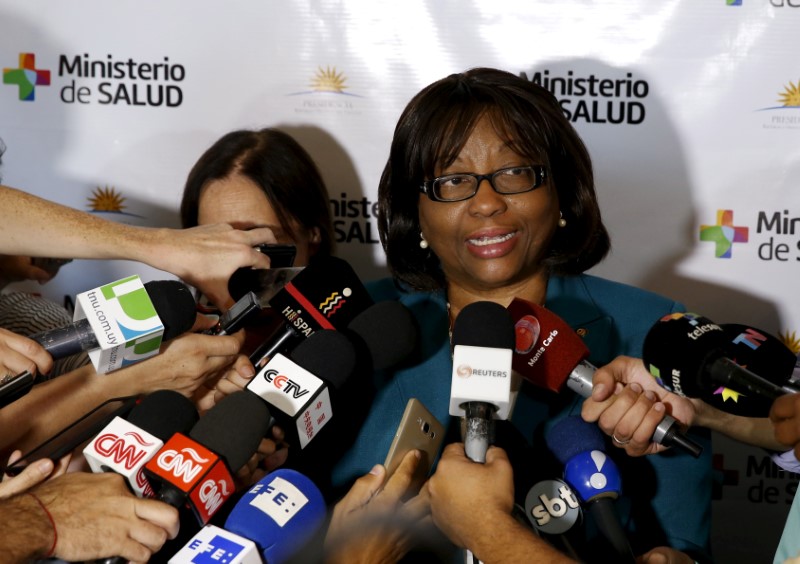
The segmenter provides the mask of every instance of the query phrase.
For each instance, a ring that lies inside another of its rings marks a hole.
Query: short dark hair
[[[381,177],[379,188],[379,233],[390,270],[397,280],[419,290],[444,288],[445,280],[438,259],[429,249],[421,249],[418,209],[421,182],[434,178],[436,169],[449,166],[457,157],[480,118],[487,114],[491,116],[498,131],[508,137],[512,149],[521,155],[539,160],[548,167],[549,181],[555,184],[566,227],[557,229],[544,262],[551,272],[562,274],[580,274],[600,262],[610,250],[610,239],[603,224],[595,192],[591,160],[585,145],[565,116],[556,98],[544,88],[509,72],[487,68],[476,68],[463,73],[453,74],[424,88],[407,105],[396,126],[388,160]]]
[[[190,171],[184,189],[180,211],[183,228],[193,227],[198,224],[199,201],[203,190],[209,182],[223,179],[235,173],[243,175],[261,188],[274,208],[282,228],[291,236],[296,236],[291,224],[293,219],[307,229],[318,228],[320,232],[320,241],[315,255],[323,256],[332,254],[334,245],[333,230],[328,193],[319,171],[309,154],[288,134],[272,128],[257,130],[237,130],[226,134],[205,151]]]

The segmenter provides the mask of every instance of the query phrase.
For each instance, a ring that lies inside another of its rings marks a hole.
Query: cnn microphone
[[[335,257],[329,256],[316,259],[307,266],[273,296],[269,299],[269,306],[282,318],[282,325],[274,335],[255,350],[250,356],[250,360],[257,370],[270,358],[278,352],[287,352],[305,338],[322,329],[343,330],[361,312],[373,303],[363,284],[347,261]]]
[[[702,399],[724,411],[740,415],[766,417],[773,400],[782,395],[800,391],[790,380],[796,359],[789,349],[763,332],[743,326],[721,326],[706,318],[693,313],[666,315],[652,326],[644,341],[643,360],[649,371],[663,387],[681,396]],[[752,371],[750,367],[759,370],[759,375]],[[732,397],[735,401],[724,401]]]
[[[253,394],[245,391],[239,391],[225,397],[201,417],[188,434],[175,433],[145,465],[145,474],[156,493],[156,498],[178,508],[188,505],[201,525],[205,525],[221,506],[234,492],[233,473],[238,471],[256,451],[260,442],[269,429],[270,415],[266,404]]]
[[[565,386],[586,399],[591,396],[593,378],[596,367],[587,361],[589,351],[584,342],[566,322],[546,308],[516,297],[507,308],[515,321],[516,345],[513,363],[514,369],[535,386],[558,392]],[[666,414],[655,430],[652,441],[667,446],[679,446],[696,458],[702,453],[702,447],[681,433],[680,424],[671,416]]]
[[[462,309],[455,321],[452,334],[453,350],[453,363],[449,415],[465,417],[466,423],[464,439],[466,457],[476,462],[484,463],[487,449],[493,440],[493,419],[507,420],[512,410],[518,387],[513,385],[511,367],[514,344],[514,328],[511,316],[505,308],[493,302],[480,301],[469,304]]]
[[[614,508],[613,500],[617,499],[621,492],[621,480],[618,469],[612,460],[605,454],[603,434],[596,425],[586,422],[579,416],[569,416],[555,423],[545,437],[547,445],[564,467],[564,478],[577,494],[584,506],[592,515],[599,529],[610,543],[621,560],[633,563],[635,559],[631,547]]]
[[[140,497],[153,497],[153,491],[143,473],[144,466],[160,449],[167,440],[175,433],[188,433],[198,420],[198,414],[193,402],[174,390],[158,390],[144,397],[130,412],[127,419],[117,416],[84,448],[83,453],[92,472],[97,473],[112,471],[123,476],[134,494]]]
[[[317,330],[294,348],[288,357],[276,352],[247,384],[246,389],[269,404],[276,424],[284,430],[287,442],[305,448],[310,442],[333,417],[331,392],[339,388],[352,375],[356,361],[355,350],[346,336],[334,330]]]
[[[255,542],[265,562],[272,564],[282,564],[288,561],[317,534],[326,517],[326,504],[320,491],[310,479],[299,472],[289,469],[279,469],[267,475],[247,491],[232,509],[225,523],[225,529]]]

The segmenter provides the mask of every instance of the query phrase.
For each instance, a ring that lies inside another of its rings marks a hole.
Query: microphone
[[[399,301],[387,300],[371,305],[358,314],[347,326],[345,333],[357,347],[358,352],[364,352],[371,362],[371,370],[384,370],[395,366],[407,359],[417,348],[419,343],[419,330],[412,314],[406,306]],[[364,358],[359,354],[359,359]]]
[[[311,480],[299,472],[288,469],[278,469],[263,478],[246,492],[231,511],[225,523],[225,529],[255,542],[265,562],[272,564],[282,564],[290,560],[318,531],[326,517],[326,504],[320,491]]]
[[[126,420],[117,416],[84,448],[83,453],[92,472],[97,473],[111,471],[121,475],[125,478],[133,493],[140,497],[153,497],[154,493],[143,473],[144,466],[160,449],[166,440],[176,433],[187,433],[198,420],[197,410],[191,401],[177,392],[170,390],[158,390],[144,397],[131,411]]]
[[[514,328],[511,316],[505,308],[493,302],[480,301],[471,303],[462,309],[455,321],[452,334],[453,350],[453,365],[449,411],[449,415],[466,417],[466,428],[464,440],[466,457],[483,464],[489,445],[493,440],[493,419],[507,420],[512,410],[518,388],[512,385],[512,353],[514,346]]]
[[[557,392],[566,384],[568,388],[584,398],[591,397],[593,375],[597,368],[587,361],[589,351],[584,342],[565,321],[546,308],[516,297],[508,307],[515,322],[516,345],[513,363],[514,370],[536,386]],[[679,446],[696,458],[702,453],[702,447],[681,433],[680,424],[671,416],[666,414],[657,427],[652,438],[654,442],[667,446]]]
[[[287,442],[305,448],[310,442],[333,417],[331,397],[331,388],[338,389],[353,373],[356,361],[355,350],[346,336],[334,330],[317,330],[293,349],[288,357],[280,353],[275,354],[263,368],[248,382],[246,389],[271,405],[276,424],[285,431]],[[325,379],[320,378],[319,374],[325,374]]]
[[[545,438],[548,447],[565,467],[564,476],[567,483],[571,485],[586,509],[591,513],[599,529],[610,543],[620,558],[631,563],[635,561],[634,555],[624,531],[615,511],[613,500],[619,497],[621,490],[621,480],[618,469],[611,459],[604,452],[604,441],[602,433],[596,425],[586,422],[578,416],[569,416],[555,423]]]
[[[67,326],[34,334],[29,337],[38,342],[56,359],[87,351],[100,374],[134,363],[157,354],[162,339],[166,341],[190,330],[196,318],[194,298],[186,285],[176,280],[151,281],[143,285],[138,276],[132,276],[77,295],[75,322]]]
[[[742,326],[731,326],[726,329],[707,318],[691,313],[664,316],[653,325],[645,338],[643,350],[643,361],[650,372],[662,386],[679,395],[692,398],[700,398],[725,411],[743,415],[765,417],[773,400],[782,395],[800,391],[790,381],[795,361],[794,355],[784,345],[779,345],[765,333],[751,328],[741,331]],[[739,364],[734,358],[758,370],[760,375]],[[723,400],[735,394],[735,402],[728,403]],[[752,401],[756,397],[766,398],[766,402]],[[716,399],[717,392],[725,398]]]
[[[269,300],[269,304],[282,320],[282,327],[250,355],[250,360],[257,369],[278,352],[286,352],[298,344],[301,340],[322,329],[331,329],[342,330],[361,312],[373,303],[367,291],[350,265],[342,259],[330,256],[317,258],[299,273]]]
[[[145,466],[145,474],[156,492],[156,498],[178,508],[188,505],[201,525],[205,525],[221,506],[234,492],[233,472],[238,471],[256,451],[261,440],[269,429],[270,414],[266,404],[251,393],[240,391],[226,396],[199,419],[187,436],[181,433],[174,434]]]
[[[527,494],[525,501],[525,513],[532,526],[539,532],[551,535],[559,535],[567,532],[582,516],[579,501],[570,486],[561,480],[543,480],[531,487]]]
[[[263,564],[258,548],[253,541],[213,525],[206,525],[197,533],[177,552],[168,560],[168,564],[194,564],[202,562],[232,564]]]

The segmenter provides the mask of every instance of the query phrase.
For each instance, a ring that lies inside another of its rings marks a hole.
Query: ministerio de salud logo
[[[14,85],[18,86],[19,94],[19,100],[24,101],[35,101],[36,86],[50,86],[50,70],[36,68],[35,54],[31,53],[19,53],[19,64],[18,68],[3,68],[3,83],[9,85]]]

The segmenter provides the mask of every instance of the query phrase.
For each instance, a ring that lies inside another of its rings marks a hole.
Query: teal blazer
[[[390,278],[367,284],[374,301],[399,300],[411,310],[420,327],[420,354],[411,364],[391,373],[375,374],[376,393],[365,422],[360,428],[354,443],[333,468],[333,486],[346,487],[377,464],[383,462],[408,399],[416,396],[446,426],[452,422],[448,412],[452,366],[448,332],[449,324],[444,292],[406,292],[399,290]],[[691,438],[705,447],[699,460],[675,449],[658,455],[630,459],[623,451],[609,445],[606,451],[618,464],[622,475],[623,495],[616,504],[637,555],[658,545],[666,545],[689,553],[699,560],[708,559],[712,478],[711,449],[709,435],[692,433]],[[619,355],[641,357],[643,340],[653,323],[665,314],[684,310],[682,305],[654,293],[589,275],[566,277],[554,276],[549,280],[545,306],[563,319],[582,336],[590,351],[589,362],[600,367]],[[568,415],[579,415],[583,399],[569,390],[556,394],[524,382],[512,415],[512,424],[534,453],[548,450],[542,438],[555,421]],[[515,465],[518,490],[526,477]],[[516,492],[519,499],[534,482],[529,479],[526,490]],[[633,495],[623,500],[630,489]],[[555,474],[546,478],[561,478]]]

